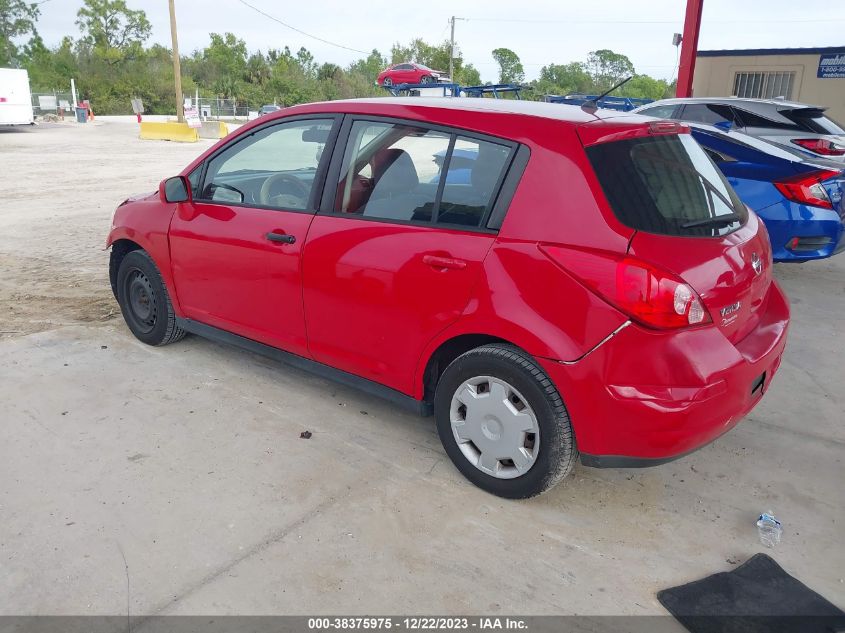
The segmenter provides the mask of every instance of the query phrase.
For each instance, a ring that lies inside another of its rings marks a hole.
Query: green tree
[[[553,94],[586,93],[592,91],[593,85],[592,79],[586,69],[584,64],[580,62],[572,62],[567,64],[550,64],[541,68],[539,79],[534,82],[534,89],[541,94]]]
[[[243,94],[243,88],[248,66],[247,48],[244,40],[238,38],[233,34],[228,32],[223,35],[215,33],[210,34],[211,42],[201,53],[201,63],[191,64],[192,76],[197,83],[214,91],[217,96],[225,98],[241,98]]]
[[[499,83],[522,83],[525,79],[523,66],[518,55],[512,50],[505,48],[497,48],[492,51],[492,56],[500,68],[499,75]]]
[[[603,49],[590,52],[586,65],[587,70],[593,82],[593,90],[597,92],[603,92],[625,78],[635,74],[634,66],[628,57],[608,49]]]
[[[133,10],[128,8],[124,0],[85,0],[83,7],[78,10],[76,23],[83,33],[83,42],[91,47],[94,54],[108,64],[115,65],[128,58],[136,58],[143,52],[142,45],[150,36],[151,26],[143,10]]]
[[[35,24],[39,16],[39,9],[36,3],[27,3],[22,0],[0,0],[0,67],[18,66],[18,49],[13,40],[28,34],[37,37]]]
[[[632,79],[617,90],[614,95],[642,98],[656,100],[671,96],[672,91],[669,83],[661,79],[656,79],[646,75],[635,75]]]
[[[373,49],[371,53],[365,58],[360,59],[350,65],[348,69],[349,73],[360,75],[371,83],[374,83],[379,73],[388,66],[388,59],[381,54],[377,49]]]

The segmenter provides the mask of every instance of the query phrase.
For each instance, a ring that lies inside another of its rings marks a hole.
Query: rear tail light
[[[845,147],[827,139],[822,139],[814,138],[812,139],[792,139],[792,143],[796,144],[817,154],[831,156],[841,156],[845,155]]]
[[[540,247],[546,255],[609,303],[636,321],[648,327],[662,329],[682,328],[708,323],[713,321],[697,293],[677,275],[653,264],[634,257],[599,251],[545,245]]]
[[[820,170],[806,174],[802,174],[773,184],[788,199],[803,204],[831,209],[833,205],[822,183],[826,179],[839,175],[840,172],[829,170]]]

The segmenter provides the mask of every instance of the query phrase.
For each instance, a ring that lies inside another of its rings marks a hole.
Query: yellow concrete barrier
[[[156,122],[142,121],[140,125],[140,133],[139,138],[146,140],[166,140],[182,142],[195,142],[199,140],[199,135],[197,129],[191,128],[185,123],[180,123],[175,121],[161,122]]]
[[[199,128],[199,134],[201,138],[212,139],[219,139],[227,136],[229,132],[228,127],[223,121],[203,121],[201,128]]]

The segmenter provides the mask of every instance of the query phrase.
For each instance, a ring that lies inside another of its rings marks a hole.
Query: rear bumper
[[[792,203],[785,201],[758,211],[758,215],[762,218],[770,236],[774,261],[782,262],[815,260],[829,257],[845,249],[845,222],[836,211]],[[819,249],[793,251],[787,247],[790,240],[795,237],[804,238],[828,238],[829,242]]]
[[[784,349],[789,319],[789,308],[785,296],[774,281],[769,292],[766,311],[756,329],[737,344],[730,343],[714,325],[677,332],[657,332],[632,324],[576,363],[568,364],[541,358],[541,364],[559,388],[567,407],[584,465],[603,467],[630,467],[655,465],[681,457],[707,444],[732,428],[759,402],[779,367]]]

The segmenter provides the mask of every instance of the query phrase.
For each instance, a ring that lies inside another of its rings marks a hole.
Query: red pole
[[[676,86],[676,97],[691,97],[695,64],[700,30],[703,0],[687,0],[684,29],[680,55],[678,78]]]

